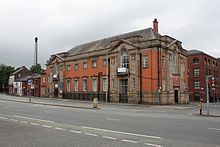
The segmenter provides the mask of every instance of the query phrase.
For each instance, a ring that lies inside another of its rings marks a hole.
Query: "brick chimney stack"
[[[39,38],[35,37],[35,43],[34,56],[34,65],[37,65],[38,63],[38,39]]]
[[[158,22],[156,18],[155,18],[153,22],[153,30],[158,33]]]

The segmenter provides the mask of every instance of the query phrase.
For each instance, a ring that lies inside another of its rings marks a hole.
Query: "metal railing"
[[[81,100],[92,101],[94,97],[95,98],[98,98],[99,101],[106,101],[106,92],[73,92],[75,93],[68,92],[64,92],[63,95],[63,99],[68,99]],[[109,92],[108,94],[108,99],[109,97]]]

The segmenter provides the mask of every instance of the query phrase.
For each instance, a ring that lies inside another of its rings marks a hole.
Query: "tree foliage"
[[[0,89],[4,88],[2,87],[7,88],[8,86],[8,81],[10,76],[15,70],[15,68],[11,66],[6,66],[8,65],[1,64],[0,67]]]
[[[32,65],[30,69],[31,72],[34,73],[40,74],[41,72],[41,65],[39,64],[35,65]]]

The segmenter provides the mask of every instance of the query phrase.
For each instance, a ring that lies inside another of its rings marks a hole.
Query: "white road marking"
[[[137,143],[139,142],[131,140],[123,139],[122,140],[123,142],[136,143]]]
[[[87,133],[83,133],[86,135],[93,136],[97,136],[97,134]]]
[[[27,124],[29,122],[23,121],[19,121],[22,123]]]
[[[70,130],[70,132],[75,133],[81,134],[83,132],[80,131]]]
[[[51,128],[51,126],[46,125],[42,125],[42,127],[49,128]]]
[[[1,119],[7,120],[9,118],[1,117],[0,118]]]
[[[148,143],[144,143],[145,145],[155,147],[163,147],[160,145]]]
[[[32,118],[23,116],[15,115],[13,115],[11,116],[21,118],[34,120],[40,121],[43,121],[49,123],[54,123],[54,121],[45,120],[36,118]]]
[[[32,104],[31,107],[42,107],[44,105],[36,104]]]
[[[136,108],[136,112],[146,112],[148,110],[137,110]]]
[[[207,129],[214,130],[220,131],[220,128],[209,128]]]
[[[35,123],[29,123],[32,125],[39,126],[41,124]]]
[[[106,118],[106,120],[111,121],[120,121],[120,119],[110,118]]]
[[[145,135],[141,134],[131,133],[126,132],[116,131],[104,129],[96,128],[92,127],[80,126],[83,128],[92,130],[96,130],[105,132],[109,132],[114,133],[127,135],[134,136],[143,137],[155,139],[162,139],[162,137],[156,136]]]
[[[57,127],[56,127],[53,129],[59,130],[66,131],[66,129]]]
[[[107,139],[116,140],[116,138],[108,136],[102,136],[102,137]]]
[[[9,120],[17,122],[19,120],[13,119],[9,119]]]

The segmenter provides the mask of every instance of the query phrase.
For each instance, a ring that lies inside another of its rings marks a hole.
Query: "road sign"
[[[28,85],[30,85],[34,82],[32,80],[28,80]]]

